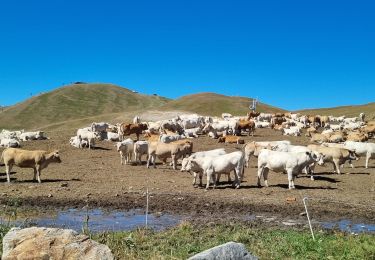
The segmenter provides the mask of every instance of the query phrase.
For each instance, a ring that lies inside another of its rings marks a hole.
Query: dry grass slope
[[[352,117],[357,116],[363,111],[366,115],[366,119],[374,119],[375,115],[375,102],[371,103],[365,104],[364,105],[350,106],[343,106],[330,108],[312,109],[298,111],[304,114],[311,114],[328,115],[339,116],[344,115],[348,117]]]
[[[61,128],[65,122],[75,122],[82,125],[83,122],[88,122],[100,119],[110,119],[118,116],[122,113],[160,107],[170,100],[162,97],[137,94],[125,88],[110,84],[78,84],[66,86],[38,96],[33,97],[23,102],[7,108],[0,115],[0,128],[15,129],[32,129],[46,126],[47,128]]]
[[[184,96],[176,100],[171,101],[160,108],[163,110],[180,110],[189,111],[204,115],[220,116],[224,112],[230,113],[234,115],[245,115],[249,111],[249,107],[251,100],[250,98],[235,96],[227,96],[214,93],[200,93],[196,94]],[[257,111],[262,112],[271,112],[271,113],[284,111],[284,110],[261,103],[259,103],[257,107]]]

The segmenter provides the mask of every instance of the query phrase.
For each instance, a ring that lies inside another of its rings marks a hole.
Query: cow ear
[[[306,155],[310,155],[310,152],[306,151]]]

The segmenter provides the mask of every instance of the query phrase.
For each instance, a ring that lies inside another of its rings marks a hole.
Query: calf
[[[148,142],[146,141],[138,141],[134,143],[134,154],[136,163],[142,164],[142,159],[141,161],[142,155],[148,155]]]
[[[40,174],[41,176],[41,170],[45,168],[51,163],[61,163],[60,155],[58,150],[51,152],[44,151],[40,150],[33,151],[23,150],[15,148],[8,148],[3,151],[2,156],[1,156],[5,164],[6,169],[7,181],[9,184],[10,180],[10,173],[13,166],[15,165],[22,168],[33,168],[34,172],[34,176],[33,180],[35,181],[37,176],[38,183],[41,183]]]
[[[95,132],[91,132],[84,129],[78,129],[77,133],[77,137],[82,140],[84,140],[88,142],[88,144],[89,150],[90,148],[95,146],[95,140],[100,138],[100,133]]]
[[[116,143],[117,151],[119,152],[120,156],[121,164],[123,165],[125,160],[125,164],[131,163],[134,150],[134,143],[132,139],[128,138],[128,139],[121,141],[123,142],[118,142]]]

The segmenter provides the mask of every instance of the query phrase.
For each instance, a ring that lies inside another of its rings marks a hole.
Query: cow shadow
[[[0,178],[2,176],[6,176],[6,175],[5,171],[4,173],[0,173]],[[10,172],[10,175],[12,175],[16,174],[16,172],[12,172],[14,171]]]
[[[341,171],[341,174],[339,174],[331,172],[322,172],[316,173],[315,172],[314,177],[316,176],[323,175],[337,175],[337,176],[349,174],[355,174],[366,175],[370,175],[370,173],[362,172],[353,172],[355,173],[345,172]]]
[[[326,181],[332,183],[338,183],[342,181],[336,180],[336,179],[324,176],[314,175],[314,180],[317,181]],[[300,176],[297,178],[309,178],[310,180],[310,175],[306,175],[304,176]]]
[[[63,182],[80,181],[82,180],[76,178],[70,179],[45,179],[41,178],[42,183],[40,184],[47,183]],[[35,179],[35,181],[31,179],[27,180],[23,180],[15,181],[18,183],[38,183]]]
[[[299,185],[295,185],[296,190],[300,189],[309,190],[321,189],[326,190],[335,190],[338,188],[326,187],[321,187],[323,186],[317,187],[305,186]],[[279,184],[275,185],[270,185],[270,187],[278,187],[286,189],[289,189],[289,185],[287,184]]]
[[[113,149],[98,146],[94,147],[91,148],[94,150],[103,150],[108,151]]]
[[[7,178],[0,178],[0,183],[7,183]],[[10,178],[11,183],[8,184],[10,184],[14,183],[16,179],[17,178]]]

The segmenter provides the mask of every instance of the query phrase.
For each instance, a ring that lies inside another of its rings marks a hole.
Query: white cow
[[[214,189],[216,186],[216,177],[219,181],[221,173],[230,174],[234,169],[235,175],[235,180],[233,184],[236,188],[239,188],[243,177],[244,157],[244,153],[240,151],[236,151],[231,153],[226,154],[212,157],[200,157],[189,160],[185,168],[188,171],[198,172],[202,171],[207,176],[207,180],[206,189],[208,189],[211,181],[211,179],[214,184]]]
[[[296,136],[300,136],[301,134],[301,130],[298,128],[292,128],[288,129],[284,128],[283,130],[282,128],[283,134],[283,135]]]
[[[37,131],[35,132],[25,132],[21,134],[20,133],[20,138],[22,141],[35,140],[42,140],[47,138],[44,136],[44,132],[42,131]]]
[[[120,140],[120,137],[118,133],[111,132],[107,132],[106,135],[107,138],[105,138],[109,141],[113,141],[116,142]]]
[[[87,131],[86,129],[78,129],[77,133],[77,137],[88,142],[88,144],[89,150],[90,148],[95,146],[95,140],[99,138],[100,138],[100,133],[96,132]]]
[[[255,121],[255,127],[258,128],[269,128],[271,125],[271,123],[269,122]]]
[[[162,134],[161,136],[160,134],[159,140],[164,143],[169,143],[179,140],[186,139],[186,136],[182,135],[172,135]]]
[[[134,143],[134,154],[136,163],[142,164],[142,155],[144,155],[148,156],[148,141],[138,141]]]
[[[124,140],[121,142],[117,142],[116,144],[117,150],[120,154],[120,156],[121,164],[123,165],[125,161],[125,164],[131,163],[134,150],[134,143],[132,139],[128,138],[129,139]]]
[[[202,127],[195,127],[197,128],[185,129],[184,131],[184,135],[187,137],[191,137],[198,138],[198,132],[199,134],[202,130]]]
[[[18,140],[9,138],[3,138],[2,140],[1,138],[0,145],[1,147],[5,147],[7,148],[11,147],[12,148],[16,148],[20,147],[20,142]]]
[[[259,154],[258,159],[258,179],[257,183],[260,187],[260,179],[263,174],[265,186],[268,186],[268,174],[269,170],[277,172],[286,172],[288,176],[289,185],[289,189],[295,189],[294,181],[296,176],[301,173],[304,168],[309,165],[317,161],[319,165],[323,165],[323,157],[321,154],[314,152],[300,152],[296,153],[290,152],[284,152],[272,151],[267,149],[263,149]]]
[[[258,121],[269,122],[270,122],[272,118],[272,114],[268,113],[260,113],[258,117],[257,118]]]
[[[366,159],[365,168],[368,168],[368,163],[370,158],[375,158],[375,143],[366,143],[350,141],[346,141],[344,144],[344,148],[346,149],[355,151],[356,154],[360,156],[366,156]]]
[[[79,136],[75,136],[70,138],[70,144],[74,147],[78,148],[89,147],[89,144],[87,140],[81,140]]]
[[[183,159],[181,165],[181,172],[187,171],[187,166],[190,160],[193,159],[198,158],[215,157],[217,156],[226,154],[224,148],[220,148],[216,149],[207,151],[202,151],[194,153],[188,157]],[[202,185],[202,180],[203,172],[201,169],[198,171],[193,171],[194,181],[193,179],[193,184],[195,187],[196,183],[196,179],[199,174],[200,184],[201,187]],[[228,173],[228,178],[230,178],[230,176]]]

